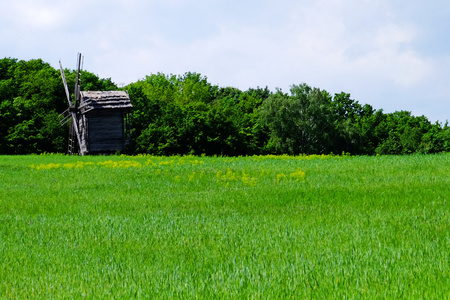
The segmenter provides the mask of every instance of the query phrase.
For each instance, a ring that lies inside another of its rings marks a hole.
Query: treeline
[[[417,117],[406,111],[386,113],[367,104],[363,105],[353,99],[346,93],[331,95],[326,91],[303,84],[293,85],[289,94],[277,89],[274,93],[267,88],[252,88],[246,91],[228,87],[220,87],[209,83],[206,77],[196,73],[188,73],[176,76],[157,73],[124,87],[129,93],[133,106],[129,119],[132,139],[127,149],[128,154],[146,153],[160,155],[189,154],[223,155],[282,154],[313,154],[346,153],[367,155],[386,154],[436,153],[450,150],[450,128],[448,124],[432,123],[424,116]],[[59,125],[58,114],[67,108],[64,91],[59,72],[41,60],[20,61],[6,57],[0,61],[0,154],[22,154],[66,151],[68,129]],[[82,71],[82,90],[114,90],[119,88],[109,79],[101,79],[89,72]],[[65,70],[69,87],[74,86],[75,74],[74,70]]]

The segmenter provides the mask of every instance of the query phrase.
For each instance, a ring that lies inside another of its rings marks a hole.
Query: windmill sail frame
[[[73,104],[70,98],[70,95],[64,71],[61,61],[59,61],[61,75],[63,82],[68,103],[69,103],[69,111],[71,115],[72,121],[71,128],[72,130],[72,127],[75,132],[76,137],[79,147],[79,154],[81,155],[85,155],[86,151],[86,149],[85,145],[81,142],[81,137],[78,126],[78,120],[76,111],[76,107]],[[75,99],[77,99],[77,95],[79,92],[79,76],[80,70],[78,67],[77,74],[77,79],[75,91]],[[70,144],[69,146],[69,154],[73,154],[73,152],[71,153]],[[69,143],[71,143],[70,138],[71,138],[69,135]],[[80,66],[80,64],[77,65]],[[81,55],[80,53],[79,56]]]

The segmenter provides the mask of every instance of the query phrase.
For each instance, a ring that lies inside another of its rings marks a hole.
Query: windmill
[[[80,75],[81,69],[81,54],[79,53],[77,57],[77,69],[74,93],[74,101],[72,101],[70,95],[61,61],[60,62],[60,69],[69,108],[60,115],[61,124],[63,125],[70,121],[68,148],[68,154],[77,154],[81,155],[94,154],[108,154],[123,151],[128,140],[128,136],[127,115],[132,107],[130,99],[127,92],[123,91],[81,91],[80,85],[81,79]]]

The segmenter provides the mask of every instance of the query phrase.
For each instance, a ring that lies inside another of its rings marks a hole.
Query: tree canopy
[[[450,129],[448,124],[432,123],[424,116],[414,116],[408,111],[386,113],[367,104],[363,105],[352,99],[349,93],[340,93],[333,96],[326,91],[303,83],[292,85],[288,94],[280,90],[273,92],[266,88],[253,88],[243,91],[236,88],[213,85],[201,74],[189,72],[181,75],[152,74],[123,88],[127,90],[134,108],[129,116],[132,140],[126,151],[130,154],[147,153],[161,155],[188,154],[224,155],[283,154],[314,154],[345,153],[370,155],[385,154],[435,153],[450,150]],[[0,154],[22,154],[66,151],[68,128],[60,125],[58,115],[67,108],[62,81],[59,72],[40,59],[26,61],[9,58],[0,59]],[[87,71],[82,71],[82,90],[118,90],[117,86],[109,79],[102,79]],[[75,84],[75,70],[65,70],[69,87]]]

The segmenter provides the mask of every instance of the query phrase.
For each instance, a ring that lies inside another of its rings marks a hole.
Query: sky
[[[24,60],[40,58],[59,69],[59,59],[66,68],[75,69],[77,53],[81,52],[84,57],[83,68],[103,78],[109,78],[120,86],[144,79],[146,75],[158,73],[181,75],[187,72],[195,72],[207,77],[210,83],[222,87],[235,87],[243,90],[266,86],[274,92],[278,87],[287,93],[292,85],[304,83],[327,91],[332,94],[343,92],[351,94],[351,98],[362,104],[368,104],[387,113],[402,110],[410,111],[417,116],[425,115],[431,122],[450,120],[450,1],[446,0],[307,0],[88,0],[0,0],[0,58],[9,57]]]

